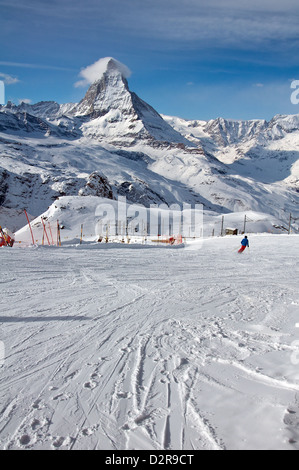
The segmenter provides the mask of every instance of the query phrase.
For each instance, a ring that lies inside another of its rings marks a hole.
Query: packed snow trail
[[[293,254],[298,252],[299,237],[275,236],[250,237],[251,250],[238,256],[239,238],[206,240],[201,249],[196,244],[183,249],[122,247],[91,249],[87,247],[12,249],[0,249],[1,262],[0,341],[4,342],[6,355],[4,364],[0,369],[0,448],[5,449],[241,449],[299,449],[299,401],[299,371],[292,358],[296,352],[293,342],[299,339],[298,320],[298,263]]]

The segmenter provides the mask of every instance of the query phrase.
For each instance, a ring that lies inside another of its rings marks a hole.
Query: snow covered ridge
[[[164,204],[152,205],[149,209],[139,204],[130,204],[124,197],[120,197],[116,200],[91,196],[83,197],[62,197],[55,201],[45,213],[31,222],[34,240],[33,241],[29,226],[27,225],[17,232],[15,247],[33,245],[54,245],[58,244],[57,223],[59,227],[59,235],[62,246],[83,243],[101,242],[151,244],[172,244],[196,242],[196,249],[200,248],[203,237],[207,237],[224,235],[229,226],[236,227],[240,234],[244,228],[244,220],[246,220],[246,229],[250,232],[268,232],[281,233],[279,221],[265,214],[257,213],[243,213],[229,214],[222,216],[212,213],[203,213],[202,205],[173,205],[169,207]]]
[[[16,235],[16,245],[41,244],[56,245],[56,236],[57,224],[59,228],[59,237],[62,244],[76,243],[80,240],[86,242],[124,242],[128,243],[132,240],[137,243],[151,242],[158,243],[169,243],[182,242],[182,237],[201,239],[203,235],[203,205],[192,206],[185,203],[182,209],[179,205],[173,205],[169,207],[164,204],[160,205],[152,205],[149,209],[139,204],[129,204],[125,197],[119,197],[117,201],[98,197],[88,196],[85,197],[63,197],[56,200],[46,212],[19,231]]]
[[[88,196],[105,197],[114,200],[120,195],[126,197],[130,203],[137,203],[148,207],[152,204],[203,204],[204,210],[215,215],[246,212],[262,213],[275,220],[275,225],[287,225],[291,213],[295,220],[298,216],[299,192],[299,116],[275,116],[271,122],[258,120],[248,121],[236,121],[221,119],[207,122],[162,116],[130,90],[128,82],[129,73],[114,58],[105,58],[90,69],[82,71],[81,79],[93,81],[80,103],[59,104],[54,102],[43,102],[31,105],[24,103],[16,106],[11,103],[0,107],[0,223],[14,230],[23,226],[21,215],[17,223],[14,215],[24,208],[35,217],[45,212],[59,196]]]
[[[129,75],[128,69],[113,58],[105,58],[82,72],[87,84],[90,78],[94,78],[84,98],[77,104],[66,104],[60,105],[54,102],[44,102],[32,105],[23,103],[16,107],[10,103],[1,110],[6,116],[0,122],[0,131],[10,129],[71,137],[86,136],[100,140],[104,139],[112,143],[120,143],[124,146],[129,146],[139,139],[145,140],[149,143],[157,142],[164,143],[170,143],[194,146],[165,122],[161,116],[149,105],[142,100],[134,93],[129,90],[127,79]]]

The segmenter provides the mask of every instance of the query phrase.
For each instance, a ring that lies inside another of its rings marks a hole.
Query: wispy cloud
[[[18,62],[4,61],[0,61],[0,66],[6,66],[22,68],[46,70],[68,71],[73,71],[71,72],[77,71],[74,69],[63,67],[53,65],[35,64],[26,63]]]
[[[272,46],[273,41],[277,43],[286,41],[299,39],[299,32],[298,28],[299,12],[298,5],[291,14],[287,8],[281,9],[275,8],[260,8],[251,6],[243,7],[233,1],[229,2],[232,8],[228,7],[227,2],[219,2],[215,1],[210,4],[206,2],[187,2],[176,3],[176,8],[172,9],[160,8],[159,14],[152,16],[150,8],[131,25],[128,12],[126,15],[124,24],[130,25],[130,29],[141,36],[154,39],[174,41],[176,46],[178,42],[182,44],[187,43],[194,43],[198,48],[199,44],[219,47],[256,48],[263,44]],[[205,7],[199,4],[205,3]]]
[[[209,0],[141,0],[110,0],[106,2],[97,0],[85,0],[84,5],[81,0],[53,0],[49,2],[44,2],[40,0],[27,0],[23,3],[18,0],[0,0],[0,6],[12,11],[17,20],[22,22],[22,11],[32,15],[46,17],[55,24],[56,30],[59,23],[62,28],[68,27],[77,32],[83,29],[90,32],[105,31],[119,35],[120,34],[156,41],[169,41],[169,46],[177,47],[179,43],[183,45],[194,41],[208,43],[220,47],[231,46],[247,48],[258,47],[263,43],[269,44],[273,41],[277,42],[299,40],[298,22],[299,18],[299,0],[261,0]]]
[[[0,73],[0,78],[4,83],[6,85],[10,85],[18,83],[20,80],[18,78],[10,76],[10,75],[4,73]]]

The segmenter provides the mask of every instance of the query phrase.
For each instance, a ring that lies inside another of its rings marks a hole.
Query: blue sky
[[[235,119],[271,118],[276,114],[299,114],[299,105],[295,106],[290,101],[292,80],[299,80],[299,0],[258,0],[110,0],[0,0],[0,79],[6,83],[6,98],[16,103],[20,100],[27,100],[33,103],[42,100],[54,100],[61,103],[79,101],[84,95],[86,89],[74,86],[79,79],[80,70],[95,62],[102,57],[112,56],[128,66],[132,73],[129,79],[130,89],[162,113],[192,119],[212,119],[220,116]]]

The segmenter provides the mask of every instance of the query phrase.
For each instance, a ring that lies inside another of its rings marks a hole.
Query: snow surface
[[[294,355],[298,354],[294,341],[298,339],[298,279],[299,269],[296,256],[299,246],[299,236],[265,235],[250,237],[251,249],[240,256],[236,254],[241,237],[205,239],[202,249],[195,243],[182,248],[163,248],[130,246],[76,245],[61,248],[1,249],[1,296],[0,339],[5,345],[5,361],[0,370],[0,448],[5,449],[287,449],[299,449],[299,374]]]

